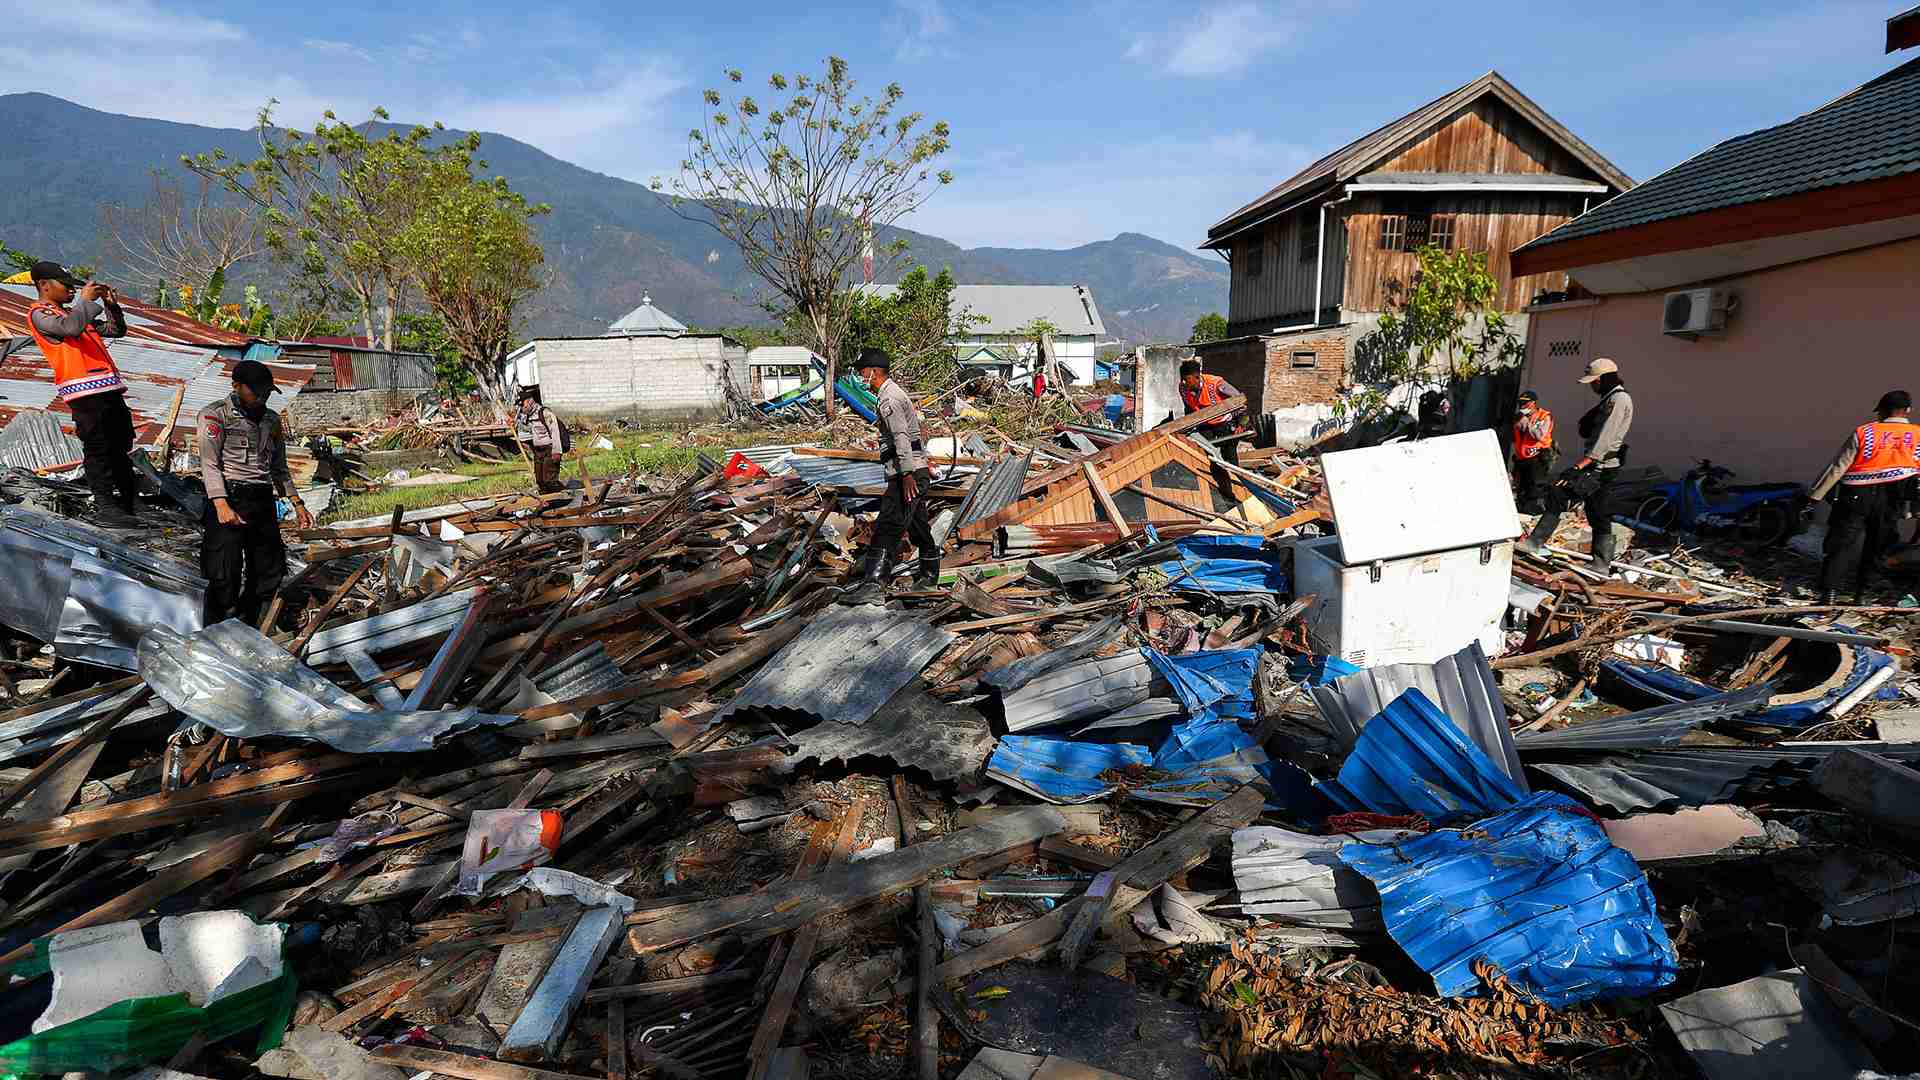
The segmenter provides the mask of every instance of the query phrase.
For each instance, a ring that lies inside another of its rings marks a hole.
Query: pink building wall
[[[1689,340],[1661,332],[1665,290],[1534,308],[1528,329],[1525,386],[1536,390],[1556,418],[1556,443],[1566,464],[1580,453],[1577,420],[1597,399],[1576,380],[1591,358],[1614,358],[1636,403],[1629,466],[1658,465],[1675,479],[1701,457],[1735,468],[1740,482],[1813,481],[1853,428],[1865,420],[1882,392],[1899,387],[1920,395],[1920,238],[1705,283],[1729,287],[1739,301],[1725,331]]]

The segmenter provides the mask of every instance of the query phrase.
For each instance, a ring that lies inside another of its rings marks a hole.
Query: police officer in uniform
[[[914,577],[915,585],[930,586],[937,582],[942,558],[928,520],[926,502],[931,480],[919,413],[906,389],[890,378],[891,358],[883,349],[866,348],[855,363],[857,372],[878,398],[877,415],[881,438],[880,456],[888,479],[870,543],[863,555],[856,599],[870,600],[892,577],[902,534],[911,539],[920,554]]]
[[[1840,579],[1851,569],[1854,575],[1853,603],[1860,604],[1879,559],[1880,549],[1895,520],[1910,513],[1915,476],[1920,476],[1919,427],[1911,420],[1912,397],[1906,390],[1893,390],[1881,396],[1874,419],[1857,427],[1809,493],[1813,502],[1832,497],[1823,561],[1816,586],[1821,604],[1832,604]]]
[[[1576,502],[1582,505],[1592,532],[1591,553],[1595,569],[1610,574],[1616,552],[1612,521],[1612,489],[1628,452],[1627,438],[1634,418],[1634,404],[1612,359],[1599,357],[1590,363],[1580,380],[1602,399],[1581,418],[1577,427],[1584,446],[1582,455],[1547,494],[1546,510],[1518,550],[1542,558],[1563,514]]]
[[[291,500],[300,528],[311,528],[312,517],[292,485],[286,457],[286,439],[281,417],[267,407],[275,388],[270,369],[256,361],[240,361],[233,371],[233,394],[202,412],[199,425],[199,454],[208,502],[201,554],[201,572],[207,580],[205,625],[236,617],[256,627],[264,609],[280,586],[285,572],[286,552],[277,517],[276,490]]]

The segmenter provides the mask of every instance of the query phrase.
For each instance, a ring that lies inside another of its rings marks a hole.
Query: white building
[[[655,307],[647,296],[639,307],[611,325],[606,334],[595,337],[534,339],[505,359],[503,377],[509,387],[539,385],[543,402],[564,417],[669,421],[708,419],[726,415],[729,395],[743,402],[749,390],[747,350],[741,343],[719,334],[689,332],[686,326]]]
[[[1035,344],[1019,333],[1041,319],[1053,325],[1054,360],[1067,368],[1079,385],[1095,382],[1095,360],[1099,347],[1111,344],[1091,291],[1084,285],[1018,285],[956,284],[952,299],[952,313],[957,323],[964,313],[974,317],[966,332],[951,339],[961,363],[1015,377],[1030,373],[1035,363]],[[890,295],[897,287],[890,285],[866,285],[875,295]]]
[[[804,346],[769,345],[752,349],[747,356],[751,375],[751,392],[755,401],[765,401],[799,388],[822,377],[813,365],[817,363],[824,369],[825,360]],[[811,397],[815,400],[824,400],[825,390],[824,385],[815,390]]]

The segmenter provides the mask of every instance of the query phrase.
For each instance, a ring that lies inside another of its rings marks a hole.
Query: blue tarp
[[[1719,721],[1719,727],[1751,727],[1777,731],[1798,732],[1822,720],[1826,711],[1880,670],[1893,664],[1890,654],[1868,647],[1853,646],[1853,664],[1846,678],[1825,694],[1807,701],[1765,708],[1739,717]],[[1660,665],[1633,663],[1611,659],[1601,663],[1602,678],[1661,704],[1693,701],[1723,693],[1718,689]],[[1878,691],[1873,700],[1900,700],[1900,692],[1889,683]]]
[[[1194,536],[1173,541],[1177,556],[1159,564],[1158,569],[1170,578],[1171,588],[1219,594],[1282,594],[1288,591],[1288,578],[1282,570],[1278,553],[1264,548],[1264,540],[1258,536]]]
[[[1551,1006],[1562,1007],[1591,999],[1642,995],[1674,981],[1678,964],[1642,870],[1631,856],[1611,844],[1601,826],[1563,795],[1542,791],[1464,831],[1444,830],[1392,844],[1350,843],[1339,849],[1342,861],[1375,883],[1388,933],[1431,976],[1442,996],[1471,995],[1480,984],[1471,967],[1482,957]]]
[[[1498,812],[1520,800],[1526,794],[1505,773],[1417,688],[1407,690],[1367,723],[1336,779],[1321,781],[1316,787],[1340,811],[1366,811],[1396,815],[1419,813],[1435,824],[1466,816],[1482,816]]]

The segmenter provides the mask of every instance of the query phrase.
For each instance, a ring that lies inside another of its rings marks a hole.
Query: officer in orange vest
[[[1896,519],[1910,516],[1915,478],[1920,475],[1920,429],[1910,417],[1912,398],[1906,390],[1893,390],[1881,396],[1873,420],[1858,426],[1809,493],[1814,502],[1830,497],[1832,503],[1817,590],[1822,604],[1831,604],[1841,576],[1851,567],[1854,574],[1853,603],[1860,604],[1878,563],[1881,548]]]
[[[1181,396],[1188,414],[1211,408],[1230,398],[1243,397],[1241,392],[1221,376],[1202,373],[1199,360],[1186,360],[1181,365]],[[1235,411],[1219,421],[1201,426],[1197,430],[1200,435],[1211,441],[1221,440],[1235,431],[1236,422],[1243,413]],[[1238,442],[1224,442],[1219,448],[1224,459],[1237,465]]]
[[[1536,392],[1527,389],[1519,395],[1518,410],[1513,429],[1513,473],[1518,503],[1524,513],[1539,513],[1542,509],[1542,502],[1550,485],[1551,471],[1554,454],[1554,419],[1549,410],[1539,404]]]
[[[29,311],[28,329],[54,372],[55,393],[73,415],[75,430],[83,446],[83,472],[95,502],[96,522],[125,527],[139,524],[131,515],[137,504],[139,485],[129,457],[134,443],[133,417],[125,401],[125,386],[103,339],[124,336],[127,325],[113,289],[99,282],[83,283],[62,265],[40,260],[28,271],[39,297]]]

